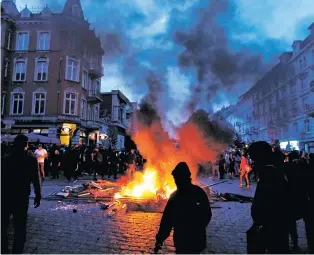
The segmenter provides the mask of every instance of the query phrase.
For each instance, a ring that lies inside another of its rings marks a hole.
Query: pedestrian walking
[[[251,169],[247,155],[247,153],[243,152],[241,159],[240,168],[240,182],[239,187],[243,188],[243,178],[245,179],[246,183],[246,188],[250,188],[249,173],[250,173],[252,169]]]
[[[8,235],[7,231],[11,215],[13,216],[14,224],[14,240],[12,253],[17,254],[23,253],[26,237],[27,219],[29,203],[29,196],[31,192],[30,184],[33,184],[34,192],[35,193],[34,206],[36,208],[40,205],[41,197],[41,187],[37,161],[35,157],[28,154],[26,150],[28,138],[23,135],[18,135],[14,140],[13,152],[3,157],[1,163],[1,254],[9,254],[8,245]],[[13,182],[14,187],[11,186]]]
[[[104,166],[103,162],[104,158],[102,153],[101,153],[99,148],[95,148],[95,154],[94,159],[95,159],[94,176],[94,180],[96,179],[97,181],[96,173],[97,175],[97,173],[101,175],[102,179],[104,179]]]
[[[162,244],[169,236],[173,228],[174,230],[173,239],[177,254],[200,254],[206,247],[206,228],[210,221],[212,216],[209,200],[205,192],[198,186],[191,183],[191,173],[188,166],[185,162],[180,162],[172,172],[177,188],[177,189],[170,197],[164,210],[156,240],[155,251],[161,248]]]
[[[45,180],[45,159],[48,155],[46,150],[44,149],[43,148],[41,144],[39,144],[37,149],[36,149],[34,154],[37,159],[38,165],[42,180]]]

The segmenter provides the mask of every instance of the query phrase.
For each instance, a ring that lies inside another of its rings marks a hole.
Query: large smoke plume
[[[268,67],[263,64],[261,56],[254,56],[245,51],[239,52],[232,52],[228,47],[228,40],[225,28],[218,24],[218,17],[228,10],[228,1],[212,0],[206,11],[202,10],[199,13],[200,18],[198,23],[189,32],[177,31],[174,35],[174,41],[179,45],[183,47],[183,50],[178,57],[179,65],[183,68],[189,70],[196,70],[197,75],[198,85],[194,87],[193,95],[188,105],[191,110],[194,110],[201,98],[203,98],[207,101],[213,100],[220,90],[229,90],[235,85],[240,86],[241,82],[256,80]]]

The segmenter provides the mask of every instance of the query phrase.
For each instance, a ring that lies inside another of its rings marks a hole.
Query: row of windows
[[[301,72],[305,69],[310,65],[314,64],[314,48],[312,51],[312,63],[307,63],[307,59],[306,56],[302,56],[296,64],[300,63],[299,64],[299,71]],[[253,95],[253,101],[261,99],[264,95],[266,95],[269,91],[267,87],[264,87],[258,92]],[[294,66],[292,63],[288,69],[289,78],[295,75]],[[297,85],[295,84],[294,83],[290,85],[290,90],[292,94],[294,93],[295,95],[296,91],[296,88],[293,86]],[[300,79],[301,87],[303,89],[304,89],[307,83],[306,82],[304,79]],[[274,86],[276,89],[279,85],[278,79],[277,78],[274,82]]]
[[[50,43],[51,33],[47,31],[39,31],[41,32],[37,32],[37,50],[45,51],[50,49]],[[16,50],[19,51],[27,51],[29,48],[29,38],[30,40],[29,32],[23,31],[16,33]],[[8,34],[7,45],[7,49],[11,49],[11,42],[12,34],[10,31]]]
[[[15,115],[23,115],[24,111],[24,105],[25,93],[22,89],[16,88],[11,94],[10,114]],[[33,91],[32,110],[32,115],[45,115],[46,104],[47,94],[43,89],[39,89],[34,92]],[[78,95],[75,91],[65,91],[64,96],[64,104],[63,113],[69,115],[77,115]],[[87,105],[86,99],[81,99],[81,108],[80,115],[82,119],[86,119],[93,120],[99,120],[99,107],[94,105],[94,111],[93,113],[91,105]],[[2,114],[3,114],[5,98],[5,94],[3,94],[2,99]]]
[[[35,59],[35,64],[34,81],[48,81],[49,58],[45,57],[40,57]],[[13,75],[12,80],[18,82],[25,82],[27,78],[27,66],[28,58],[15,58],[14,61]],[[80,81],[79,77],[80,71],[80,61],[74,58],[67,57],[65,77],[68,80],[78,82]],[[5,61],[4,77],[8,76],[9,61]],[[85,77],[86,73],[88,78],[88,73],[84,71],[83,74],[83,81],[84,81],[82,85],[84,88],[87,87],[86,81],[89,80]]]

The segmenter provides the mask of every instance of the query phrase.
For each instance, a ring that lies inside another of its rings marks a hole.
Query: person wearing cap
[[[45,169],[44,167],[45,163],[45,159],[48,155],[46,150],[44,149],[43,148],[41,144],[39,144],[37,149],[36,150],[34,154],[37,159],[38,164],[40,171],[42,179],[43,180],[45,180]]]
[[[156,241],[155,252],[159,249],[164,241],[168,238],[173,228],[174,230],[173,239],[177,254],[197,254],[202,252],[206,247],[206,228],[210,221],[212,216],[209,200],[205,192],[198,186],[191,183],[191,173],[188,166],[185,162],[180,162],[172,172],[177,188],[177,189],[170,197],[164,211],[161,221],[159,230],[156,236]]]
[[[28,154],[27,151],[27,146],[28,138],[23,135],[18,135],[15,139],[12,153],[3,157],[1,163],[1,241],[1,254],[8,254],[8,235],[7,231],[9,224],[11,215],[13,215],[14,223],[14,240],[12,253],[23,253],[24,245],[26,237],[27,218],[29,203],[29,198],[31,191],[30,185],[33,184],[35,196],[34,203],[34,207],[36,208],[40,205],[41,197],[41,187],[37,161],[35,157]]]

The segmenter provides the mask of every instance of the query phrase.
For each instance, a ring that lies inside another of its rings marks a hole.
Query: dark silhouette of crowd
[[[254,224],[247,233],[248,241],[248,253],[281,253],[289,253],[289,236],[293,245],[292,250],[295,253],[300,253],[298,238],[296,221],[303,219],[305,224],[306,236],[310,254],[314,253],[314,187],[311,183],[314,178],[314,154],[300,153],[296,150],[286,154],[280,150],[278,144],[271,145],[265,142],[255,142],[248,147],[248,152],[256,170],[258,179],[257,186],[251,210],[251,214]]]
[[[119,150],[112,148],[105,148],[92,145],[80,145],[68,146],[51,144],[47,144],[42,146],[49,153],[44,162],[45,176],[54,179],[58,179],[63,176],[70,181],[75,180],[85,175],[93,176],[96,181],[98,177],[104,179],[106,175],[109,178],[117,179],[118,175],[125,174],[129,168],[133,165],[135,170],[143,170],[143,166],[146,161],[141,155],[138,150],[133,149],[127,150]],[[11,144],[6,144],[4,141],[1,145],[2,156],[12,153],[13,145]],[[35,144],[30,144],[28,150],[29,155],[33,155],[39,145]]]

